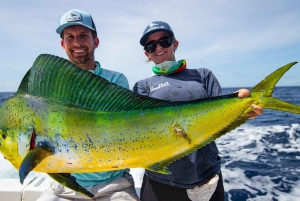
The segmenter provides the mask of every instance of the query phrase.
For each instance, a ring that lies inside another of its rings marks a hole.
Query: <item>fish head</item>
[[[4,128],[1,128],[0,131],[0,150],[3,155],[5,159],[9,160],[16,168],[18,167],[20,163],[19,162],[20,157],[18,155],[18,146],[17,139],[16,135],[13,134],[16,132],[13,132]]]
[[[25,105],[21,103],[19,98],[14,98],[14,97],[6,100],[0,109],[0,151],[6,159],[12,163],[14,167],[18,168],[26,155],[34,146],[35,130],[32,124],[32,119],[29,117],[34,115],[28,114],[28,110]]]

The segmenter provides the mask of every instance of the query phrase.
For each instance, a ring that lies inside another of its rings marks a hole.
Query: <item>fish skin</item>
[[[250,105],[255,104],[265,108],[300,114],[300,107],[271,97],[275,85],[285,72],[298,62],[287,64],[270,75],[251,90],[251,96],[241,99],[235,94],[206,99],[181,102],[171,102],[140,96],[107,81],[75,66],[65,59],[50,55],[40,55],[23,79],[17,93],[6,100],[0,109],[0,150],[6,159],[10,161],[21,173],[23,180],[31,170],[48,173],[58,173],[93,172],[108,171],[139,167],[165,174],[171,173],[165,167],[170,163],[202,147],[244,123],[248,120],[247,114],[253,110]],[[24,161],[25,157],[33,150],[38,149],[40,143],[45,143],[54,148],[49,149],[44,158],[38,158],[38,163],[33,165],[32,158],[39,154],[33,155]]]

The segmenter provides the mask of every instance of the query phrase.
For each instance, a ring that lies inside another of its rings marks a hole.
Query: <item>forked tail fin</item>
[[[276,84],[279,80],[291,67],[297,63],[298,62],[292,62],[278,69],[268,76],[258,84],[251,90],[251,95],[253,96],[257,96],[257,97],[259,101],[259,105],[263,107],[263,108],[277,110],[294,113],[300,114],[300,106],[289,103],[275,98],[271,96],[273,92],[274,88]]]

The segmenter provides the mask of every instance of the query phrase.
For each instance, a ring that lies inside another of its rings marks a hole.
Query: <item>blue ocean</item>
[[[243,125],[220,138],[216,140],[222,159],[222,170],[225,190],[226,192],[226,200],[231,201],[289,201],[293,201],[300,200],[300,115],[265,109],[263,115],[249,121]],[[300,105],[300,87],[275,87],[273,96],[279,99],[295,104]],[[2,157],[0,157],[0,178],[18,178],[18,174],[11,164]],[[14,93],[0,93],[0,105],[4,102],[6,98]],[[226,94],[233,92],[240,88],[223,88],[223,93]]]

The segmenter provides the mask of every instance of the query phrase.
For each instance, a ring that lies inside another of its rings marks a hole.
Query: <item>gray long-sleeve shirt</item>
[[[222,95],[220,84],[216,78],[210,70],[203,68],[197,69],[186,69],[180,72],[167,75],[155,75],[149,78],[139,81],[134,85],[133,92],[143,95],[159,99],[174,101],[184,101],[212,97]],[[221,160],[218,154],[218,150],[214,141],[204,147],[170,164],[167,168],[173,173],[169,175],[165,175],[146,170],[146,173],[148,177],[154,180],[165,184],[187,189],[204,184],[215,175],[220,172]]]

